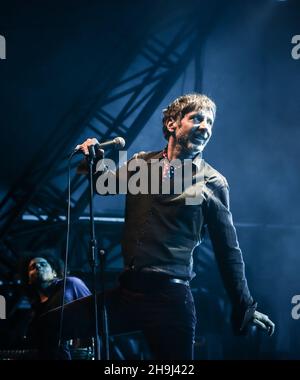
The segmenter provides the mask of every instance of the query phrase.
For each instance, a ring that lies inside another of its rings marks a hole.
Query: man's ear
[[[52,270],[54,277],[57,277],[57,274],[55,270]]]
[[[177,128],[178,126],[178,125],[175,119],[174,118],[170,118],[166,123],[166,127],[171,135],[172,134],[173,134]]]

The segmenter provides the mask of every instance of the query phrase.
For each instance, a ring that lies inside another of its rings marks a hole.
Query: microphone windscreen
[[[121,137],[116,137],[114,140],[117,145],[121,145],[120,146],[122,149],[125,145],[126,144],[124,139]]]

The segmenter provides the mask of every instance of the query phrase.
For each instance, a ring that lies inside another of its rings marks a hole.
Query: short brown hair
[[[204,109],[210,109],[213,113],[215,119],[216,111],[216,106],[214,102],[209,98],[205,95],[197,93],[190,93],[192,94],[187,94],[179,97],[169,104],[167,108],[163,110],[163,120],[162,118],[163,126],[163,132],[164,136],[168,141],[170,133],[166,126],[167,122],[171,119],[177,120],[178,118],[182,119],[187,113],[194,111],[198,111]]]

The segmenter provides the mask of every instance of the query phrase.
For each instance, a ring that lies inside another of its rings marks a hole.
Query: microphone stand
[[[90,235],[89,256],[93,277],[93,289],[92,293],[94,312],[94,344],[95,360],[101,360],[101,353],[99,333],[98,322],[98,307],[97,290],[97,275],[98,257],[100,253],[100,261],[101,265],[100,269],[101,273],[101,316],[103,333],[102,331],[104,360],[109,360],[109,344],[108,327],[107,314],[105,302],[104,271],[104,252],[102,249],[99,253],[95,233],[94,213],[93,204],[94,189],[93,180],[93,171],[96,155],[94,146],[89,146],[89,156],[87,157],[89,170],[89,193],[90,197],[89,201],[90,219]]]

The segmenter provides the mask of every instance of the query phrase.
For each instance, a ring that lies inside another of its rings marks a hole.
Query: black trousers
[[[146,339],[154,359],[174,360],[178,359],[185,360],[192,360],[196,321],[196,317],[193,297],[189,286],[170,282],[168,277],[155,274],[142,272],[138,274],[126,274],[120,277],[120,286],[105,293],[105,302],[108,314],[109,334],[112,335],[135,331],[142,331]],[[92,297],[89,296],[67,304],[64,310],[63,339],[80,338],[85,338],[93,336],[93,310]],[[45,353],[49,347],[57,344],[57,333],[59,329],[59,323],[61,308],[57,308],[44,315],[40,321],[40,330],[41,344]],[[101,332],[101,322],[99,321],[99,326]],[[99,319],[100,321],[101,315],[99,310]],[[99,302],[101,298],[99,294]]]

